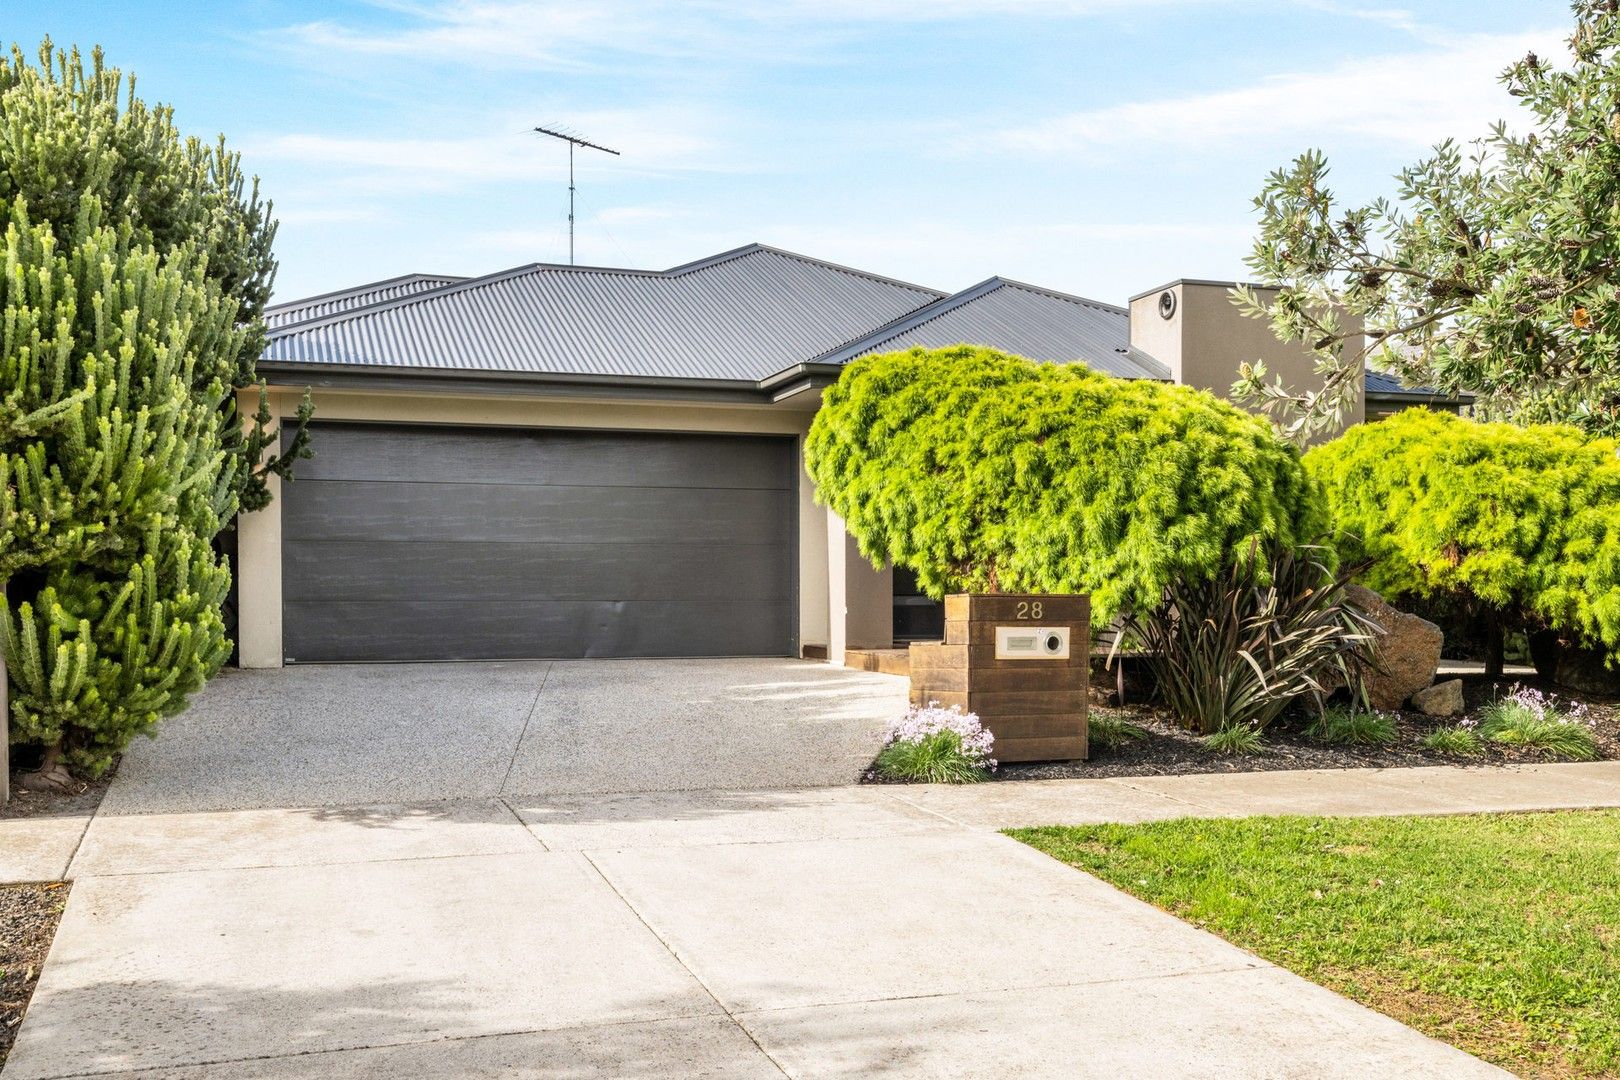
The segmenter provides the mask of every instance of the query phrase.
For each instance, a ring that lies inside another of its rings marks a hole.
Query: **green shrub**
[[[1434,598],[1461,604],[1489,621],[1494,644],[1489,656],[1498,660],[1505,631],[1549,628],[1614,655],[1620,648],[1620,461],[1615,440],[1587,437],[1573,427],[1484,423],[1412,408],[1379,423],[1360,425],[1306,454],[1304,463],[1326,496],[1341,557],[1349,564],[1366,564],[1364,582],[1394,602],[1404,597]]]
[[[1560,757],[1576,760],[1594,760],[1599,756],[1595,740],[1586,718],[1584,706],[1563,707],[1552,697],[1527,688],[1517,687],[1510,695],[1490,702],[1481,709],[1478,727],[1482,737],[1498,743],[1538,748]]]
[[[1322,710],[1306,728],[1306,736],[1321,742],[1336,745],[1383,746],[1393,743],[1397,736],[1395,718],[1389,714],[1373,710],[1365,710],[1343,705],[1335,705]]]
[[[1245,755],[1259,753],[1263,748],[1263,737],[1259,728],[1251,725],[1243,724],[1236,724],[1218,730],[1202,737],[1203,744],[1210,750],[1227,755]]]
[[[1099,712],[1092,712],[1088,719],[1088,742],[1109,749],[1118,749],[1145,738],[1148,733],[1143,727],[1112,714]]]
[[[868,559],[910,568],[925,591],[936,597],[953,590],[1092,594],[1094,622],[1101,625],[1127,606],[1155,606],[1173,580],[1209,580],[1256,540],[1287,547],[1317,536],[1326,520],[1296,452],[1277,438],[1267,423],[1192,388],[1110,377],[1077,364],[1041,364],[984,348],[964,345],[867,357],[851,363],[825,394],[806,441],[806,464],[821,500],[841,517]]]
[[[1256,548],[1214,580],[1175,581],[1163,591],[1161,604],[1145,612],[1125,615],[1121,640],[1141,644],[1164,702],[1181,723],[1209,735],[1240,726],[1264,729],[1294,701],[1307,697],[1320,704],[1331,690],[1334,677],[1361,698],[1363,672],[1371,660],[1371,622],[1343,599],[1344,579],[1335,579],[1314,546],[1266,557]]]
[[[1422,744],[1425,748],[1443,753],[1462,756],[1475,754],[1479,752],[1481,745],[1479,738],[1473,731],[1461,726],[1449,726],[1439,728],[1424,737]]]

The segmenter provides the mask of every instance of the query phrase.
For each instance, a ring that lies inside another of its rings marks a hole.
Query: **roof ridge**
[[[701,271],[757,253],[766,253],[862,278],[942,298],[951,295],[940,290],[880,274],[758,242],[753,242],[714,255],[670,268],[662,273],[672,277]]]
[[[350,320],[384,310],[396,308],[483,286],[543,269],[546,264],[530,263],[483,275],[467,278],[397,297],[386,298],[369,303],[311,318],[293,321],[270,329],[267,337],[273,339],[314,329],[337,322]]]
[[[1003,284],[1028,291],[1122,315],[1129,316],[1129,308],[1108,303],[1046,287],[1010,279],[998,278]]]
[[[268,314],[289,308],[307,306],[341,297],[374,290],[412,280],[429,279],[450,283],[467,280],[466,276],[421,272],[409,272],[384,279],[267,305],[263,311]]]
[[[853,358],[850,354],[856,353],[869,344],[875,344],[895,335],[922,325],[982,296],[994,291],[1006,283],[996,275],[954,293],[945,295],[918,307],[836,347],[819,354],[807,362],[840,362]]]

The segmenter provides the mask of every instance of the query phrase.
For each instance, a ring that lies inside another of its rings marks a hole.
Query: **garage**
[[[509,429],[318,422],[310,427],[315,454],[282,493],[283,639],[286,663],[416,660],[796,655],[796,450],[793,438],[555,429]]]

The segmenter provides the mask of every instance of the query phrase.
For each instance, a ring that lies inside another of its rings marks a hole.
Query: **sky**
[[[106,0],[4,0],[4,32],[31,53],[47,33],[60,45],[103,46],[109,64],[137,74],[141,96],[172,105],[182,130],[211,139],[222,132],[260,181],[278,216],[276,299],[286,300],[410,272],[476,275],[526,263],[567,261],[567,148],[530,130],[559,124],[622,153],[577,152],[577,259],[582,264],[660,269],[756,241],[953,292],[995,274],[1115,303],[1177,277],[1241,279],[1255,226],[1252,202],[1267,173],[1312,147],[1329,154],[1334,189],[1354,201],[1393,193],[1392,175],[1442,138],[1475,139],[1515,109],[1496,77],[1526,51],[1562,58],[1571,16],[1562,0],[1470,0],[1382,5],[1379,0],[638,0],[372,0],[368,2]]]

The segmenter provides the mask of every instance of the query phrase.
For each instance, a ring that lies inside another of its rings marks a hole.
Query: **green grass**
[[[1322,984],[1524,1076],[1620,1076],[1620,810],[1425,818],[1182,820],[1138,825],[1013,830],[1009,834]]]
[[[1448,754],[1463,756],[1479,753],[1481,746],[1481,742],[1477,735],[1468,729],[1456,726],[1440,727],[1424,737],[1421,744],[1426,748]]]
[[[988,771],[964,752],[961,735],[954,731],[947,730],[933,733],[914,741],[895,742],[884,748],[878,757],[875,766],[880,775],[890,779],[937,783],[969,783],[988,779]]]
[[[1394,742],[1397,735],[1394,717],[1386,713],[1358,710],[1342,705],[1329,706],[1304,729],[1307,737],[1324,743],[1340,745],[1383,746]]]
[[[1207,748],[1218,753],[1230,755],[1253,754],[1261,752],[1263,748],[1263,740],[1260,730],[1247,724],[1234,724],[1205,736],[1201,740]]]
[[[1570,719],[1561,711],[1552,708],[1544,715],[1509,697],[1490,702],[1480,710],[1479,731],[1484,738],[1502,744],[1534,747],[1563,758],[1582,761],[1595,760],[1599,755],[1593,734],[1586,726]]]
[[[1119,716],[1094,710],[1088,718],[1088,741],[1107,749],[1118,749],[1147,737],[1147,731],[1142,727]]]

